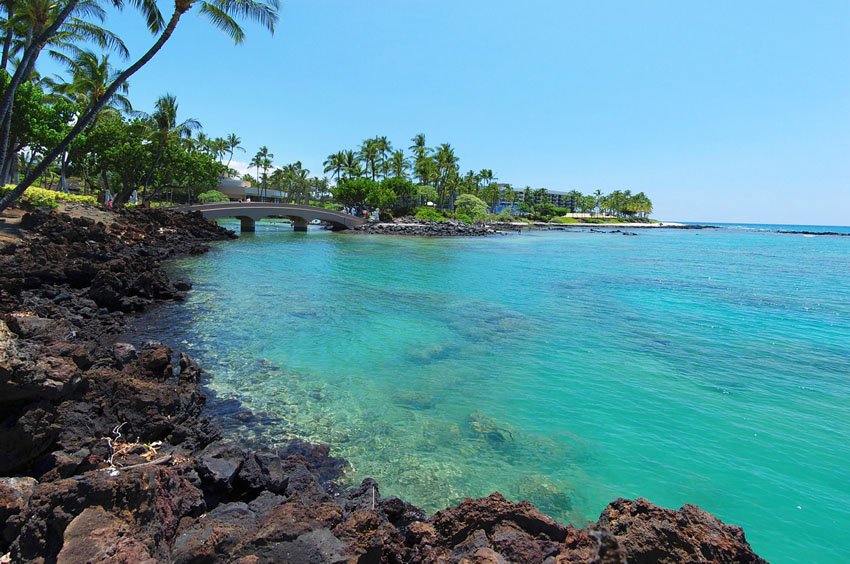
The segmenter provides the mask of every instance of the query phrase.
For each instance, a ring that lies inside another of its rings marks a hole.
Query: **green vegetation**
[[[198,202],[203,203],[208,203],[225,202],[229,201],[228,197],[223,193],[217,190],[212,190],[198,194],[197,198]]]
[[[142,117],[124,118],[131,106],[126,96],[128,80],[161,50],[178,28],[182,17],[194,9],[238,44],[246,38],[239,20],[250,20],[273,32],[278,18],[278,0],[198,0],[194,2],[176,1],[167,20],[154,2],[129,2],[141,15],[142,23],[154,38],[148,48],[122,71],[114,71],[108,56],[128,58],[130,54],[120,37],[102,27],[107,13],[101,4],[74,0],[44,3],[7,0],[0,25],[3,35],[3,49],[0,64],[0,184],[16,184],[0,198],[0,212],[7,208],[39,180],[50,182],[58,175],[58,189],[67,190],[66,175],[73,166],[95,173],[98,190],[108,190],[110,178],[121,184],[116,203],[124,203],[133,191],[158,186],[160,191],[192,187],[192,176],[207,174],[196,147],[179,147],[173,141],[188,137],[183,131],[193,127],[188,123],[176,124],[176,105],[163,98],[150,120]],[[45,53],[67,67],[66,77],[41,77],[36,70],[39,57]],[[111,128],[119,137],[97,147],[97,127],[111,114]],[[159,173],[162,161],[175,163],[169,174]],[[121,0],[114,0],[111,4],[119,10],[129,4]],[[103,52],[89,52],[90,46]]]
[[[416,210],[415,217],[418,219],[425,221],[434,221],[443,222],[448,221],[448,218],[435,209],[430,207],[422,207]]]
[[[580,223],[579,219],[571,217],[554,217],[549,221],[553,223],[564,224],[575,224]]]
[[[23,194],[20,200],[25,203],[30,205],[42,207],[55,208],[61,203],[79,203],[96,204],[96,199],[91,196],[85,196],[77,195],[34,187],[29,187]],[[14,191],[15,185],[5,185],[0,187],[0,197],[4,196]]]
[[[470,220],[462,219],[468,223],[471,223],[473,219],[477,221],[486,219],[488,215],[488,211],[486,203],[479,198],[471,194],[461,194],[455,202],[455,209],[459,216],[462,215]]]
[[[652,210],[652,203],[643,192],[634,194],[629,190],[616,190],[604,196],[600,190],[586,195],[578,191],[569,192],[566,196],[549,192],[546,188],[532,190],[529,186],[521,191],[514,190],[510,184],[499,184],[491,168],[461,173],[457,155],[450,144],[444,143],[429,149],[424,134],[419,133],[412,138],[408,156],[403,149],[395,149],[386,136],[378,136],[364,140],[356,150],[343,150],[330,154],[324,162],[324,172],[332,175],[336,183],[333,194],[337,201],[355,208],[378,207],[384,210],[391,204],[395,215],[404,214],[417,207],[433,206],[442,212],[440,217],[472,222],[489,219],[504,221],[553,221],[564,224],[581,222],[592,217],[603,217],[607,222],[627,217],[631,221],[644,220]],[[377,185],[386,186],[396,195],[396,199],[378,197]],[[563,217],[568,213],[586,214],[586,218]],[[423,216],[432,217],[431,211],[422,211]],[[491,212],[506,208],[496,216]]]

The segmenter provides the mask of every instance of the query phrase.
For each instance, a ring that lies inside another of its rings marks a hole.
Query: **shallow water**
[[[183,260],[174,267],[196,283],[188,303],[159,309],[138,321],[149,333],[190,351],[213,376],[209,385],[222,398],[237,398],[267,422],[238,429],[240,434],[273,442],[296,436],[329,444],[352,464],[349,480],[376,477],[384,495],[398,495],[431,511],[464,498],[499,491],[511,499],[529,499],[554,517],[579,524],[594,519],[613,498],[642,496],[670,508],[691,502],[744,529],[756,552],[774,562],[838,562],[850,556],[850,315],[850,238],[789,235],[737,227],[702,231],[636,230],[638,237],[584,232],[535,232],[493,238],[433,240],[288,231],[283,227],[260,224],[259,233],[218,245],[210,255]]]

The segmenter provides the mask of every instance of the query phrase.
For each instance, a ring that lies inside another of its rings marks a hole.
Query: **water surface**
[[[235,398],[264,418],[264,425],[245,425],[238,434],[276,443],[295,436],[329,444],[353,465],[348,480],[377,477],[384,495],[398,495],[431,511],[469,496],[481,496],[497,490],[512,499],[529,499],[557,519],[580,524],[594,519],[613,498],[642,496],[670,508],[691,502],[744,529],[755,551],[774,562],[838,562],[850,557],[850,307],[850,238],[791,235],[740,227],[698,231],[636,230],[636,237],[580,231],[527,233],[494,238],[434,240],[310,232],[303,234],[261,223],[257,234],[218,245],[209,255],[182,260],[176,267],[196,284],[187,304],[164,307],[139,321],[152,333],[190,351],[212,375],[209,385],[221,398]]]

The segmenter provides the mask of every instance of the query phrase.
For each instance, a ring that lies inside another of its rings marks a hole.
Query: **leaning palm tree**
[[[95,0],[82,0],[76,3],[76,7],[57,29],[54,35],[38,43],[41,32],[51,25],[61,5],[53,0],[5,0],[7,19],[1,23],[4,35],[1,67],[4,71],[11,65],[13,74],[8,84],[3,87],[0,94],[0,176],[4,182],[10,179],[12,165],[17,159],[17,152],[12,150],[14,143],[11,128],[14,96],[20,85],[28,81],[48,85],[50,81],[42,81],[35,70],[34,61],[44,51],[61,63],[68,63],[84,51],[83,46],[91,44],[106,50],[117,52],[121,57],[129,57],[129,52],[120,38],[111,32],[99,26],[97,22],[103,22],[106,12]],[[29,64],[25,62],[27,53],[31,56]]]
[[[167,94],[158,98],[155,104],[155,111],[149,115],[140,113],[140,117],[149,124],[152,134],[152,140],[156,146],[154,158],[143,185],[143,193],[144,201],[147,202],[147,191],[155,170],[161,159],[169,142],[176,140],[190,138],[193,132],[201,128],[200,123],[191,117],[181,122],[177,122],[178,106],[175,95]],[[130,194],[122,194],[116,199],[118,203],[123,203]]]
[[[107,91],[106,97],[110,97],[134,74],[152,59],[172,36],[183,16],[197,6],[198,13],[206,17],[213,25],[226,33],[238,44],[244,42],[245,34],[237,19],[242,18],[254,21],[273,33],[278,19],[278,0],[176,0],[172,14],[163,28],[164,20],[154,0],[131,0],[134,6],[140,7],[145,15],[147,28],[158,37],[147,51],[114,80]],[[38,165],[33,168],[16,187],[0,200],[0,213],[17,200],[23,193],[52,163],[90,123],[105,104],[104,99],[88,108],[64,137],[54,148],[47,152]],[[52,38],[81,0],[68,0],[49,27],[38,36],[41,41]],[[19,64],[33,65],[32,53],[25,51]],[[113,0],[116,5],[121,5],[123,0]],[[4,95],[4,103],[9,96],[7,91]]]

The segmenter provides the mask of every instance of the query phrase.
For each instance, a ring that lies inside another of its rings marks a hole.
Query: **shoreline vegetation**
[[[249,448],[221,435],[221,425],[206,413],[203,383],[209,376],[188,355],[154,342],[137,345],[115,341],[130,316],[167,301],[181,300],[192,285],[188,280],[169,280],[162,262],[184,254],[203,254],[211,241],[225,240],[235,235],[194,215],[163,210],[106,210],[75,202],[51,211],[36,208],[21,210],[18,241],[0,247],[0,401],[4,412],[0,434],[0,552],[10,561],[88,561],[117,558],[123,561],[222,562],[245,557],[258,562],[599,562],[646,561],[765,562],[752,552],[740,528],[725,524],[691,504],[676,510],[662,509],[643,499],[612,501],[597,521],[580,529],[559,524],[526,502],[510,502],[497,493],[428,515],[400,499],[383,496],[373,479],[346,489],[336,484],[346,463],[330,455],[329,447],[292,441],[266,449]],[[238,418],[250,421],[251,413],[239,409]]]

